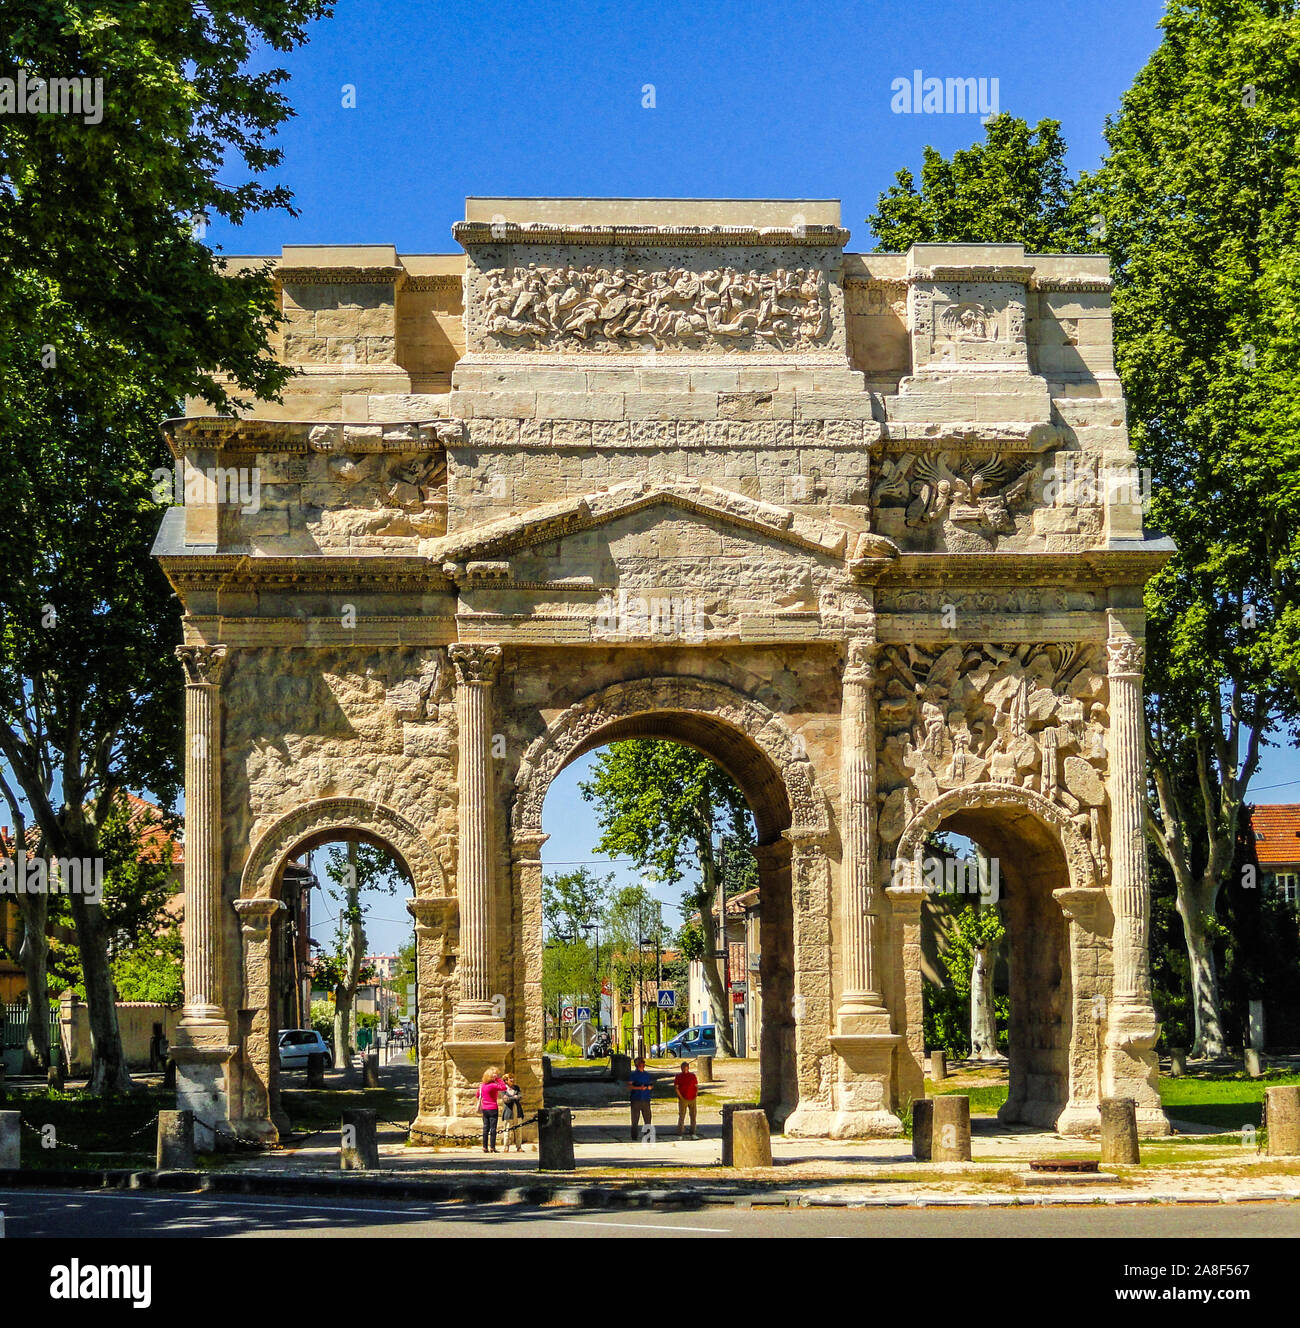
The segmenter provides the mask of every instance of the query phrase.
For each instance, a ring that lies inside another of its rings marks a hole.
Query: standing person
[[[499,1096],[509,1088],[496,1067],[488,1067],[484,1072],[478,1092],[478,1105],[482,1116],[483,1126],[482,1139],[484,1152],[497,1152],[496,1142],[499,1110],[498,1103]]]
[[[637,1057],[634,1063],[635,1067],[629,1077],[629,1092],[631,1112],[631,1140],[636,1141],[641,1137],[638,1132],[638,1124],[642,1121],[653,1130],[651,1118],[651,1095],[652,1077],[645,1067],[644,1057]]]
[[[512,1134],[516,1141],[516,1152],[522,1152],[522,1124],[523,1118],[522,1091],[512,1073],[506,1073],[503,1080],[507,1086],[501,1098],[502,1103],[501,1120],[503,1131],[503,1151],[509,1151]]]
[[[678,1102],[678,1135],[682,1136],[683,1123],[688,1112],[690,1119],[689,1135],[683,1137],[697,1138],[697,1106],[698,1078],[691,1070],[689,1061],[682,1060],[680,1071],[673,1080]]]

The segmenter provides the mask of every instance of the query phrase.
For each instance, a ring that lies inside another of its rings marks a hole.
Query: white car
[[[278,1043],[280,1067],[284,1069],[307,1069],[309,1056],[313,1054],[324,1054],[326,1068],[333,1068],[334,1060],[332,1052],[318,1031],[302,1029],[281,1030]]]

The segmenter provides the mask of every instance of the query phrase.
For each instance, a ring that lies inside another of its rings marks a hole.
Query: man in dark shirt
[[[635,1067],[629,1077],[629,1091],[631,1111],[631,1139],[635,1141],[642,1138],[653,1139],[653,1130],[650,1105],[652,1077],[645,1067],[645,1060],[639,1057],[635,1061]],[[643,1120],[648,1129],[638,1133],[638,1124]]]

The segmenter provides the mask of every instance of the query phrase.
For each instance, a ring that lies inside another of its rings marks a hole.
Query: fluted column
[[[217,915],[221,892],[221,864],[220,682],[227,655],[226,645],[180,646],[175,652],[186,673],[185,847],[184,868],[185,926],[183,1023],[190,1024],[216,1023],[224,1017],[217,991],[219,933]]]
[[[847,662],[843,678],[841,734],[843,989],[837,1014],[841,1032],[888,1031],[888,1015],[883,1002],[879,962],[881,901],[872,879],[875,857],[875,772],[874,641],[862,636],[849,641]]]
[[[1107,645],[1110,698],[1109,770],[1111,815],[1112,894],[1115,915],[1113,1000],[1121,1007],[1152,1007],[1149,949],[1150,898],[1144,828],[1145,772],[1145,733],[1142,696],[1143,648],[1140,642],[1128,636],[1111,638]]]
[[[460,992],[455,1017],[475,1021],[493,1018],[491,953],[493,913],[493,806],[491,752],[490,689],[500,667],[503,652],[499,646],[455,644],[448,648],[457,676],[456,703],[459,749],[458,781],[459,816],[458,889],[460,899],[461,953],[458,965]]]

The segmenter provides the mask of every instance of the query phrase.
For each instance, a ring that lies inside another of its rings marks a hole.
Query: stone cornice
[[[411,292],[433,292],[454,291],[458,293],[463,289],[463,275],[458,273],[408,275],[402,289]]]
[[[372,284],[392,284],[405,275],[405,269],[400,266],[359,267],[353,266],[314,266],[278,266],[274,271],[275,278],[283,285]]]
[[[842,248],[851,234],[843,228],[826,225],[791,227],[715,227],[616,225],[558,225],[542,223],[488,222],[459,221],[452,226],[453,238],[465,247],[501,244],[548,244],[626,247],[700,247],[723,248],[759,245],[777,247],[797,246]]]
[[[302,454],[312,451],[357,453],[382,453],[434,450],[464,438],[465,422],[444,415],[415,420],[344,423],[333,421],[249,419],[226,416],[186,416],[164,421],[160,427],[164,438],[175,457],[182,458],[187,448],[210,448],[227,451]]]
[[[1033,279],[1035,267],[1025,264],[943,264],[917,268],[908,274],[908,284],[935,282],[973,282],[977,283],[1004,282],[1018,284],[1027,284]]]
[[[451,583],[441,569],[441,560],[418,555],[404,556],[325,554],[293,558],[253,557],[237,551],[210,552],[196,551],[191,553],[159,555],[159,562],[172,584],[179,589],[214,591],[253,588],[397,591],[451,590]]]

